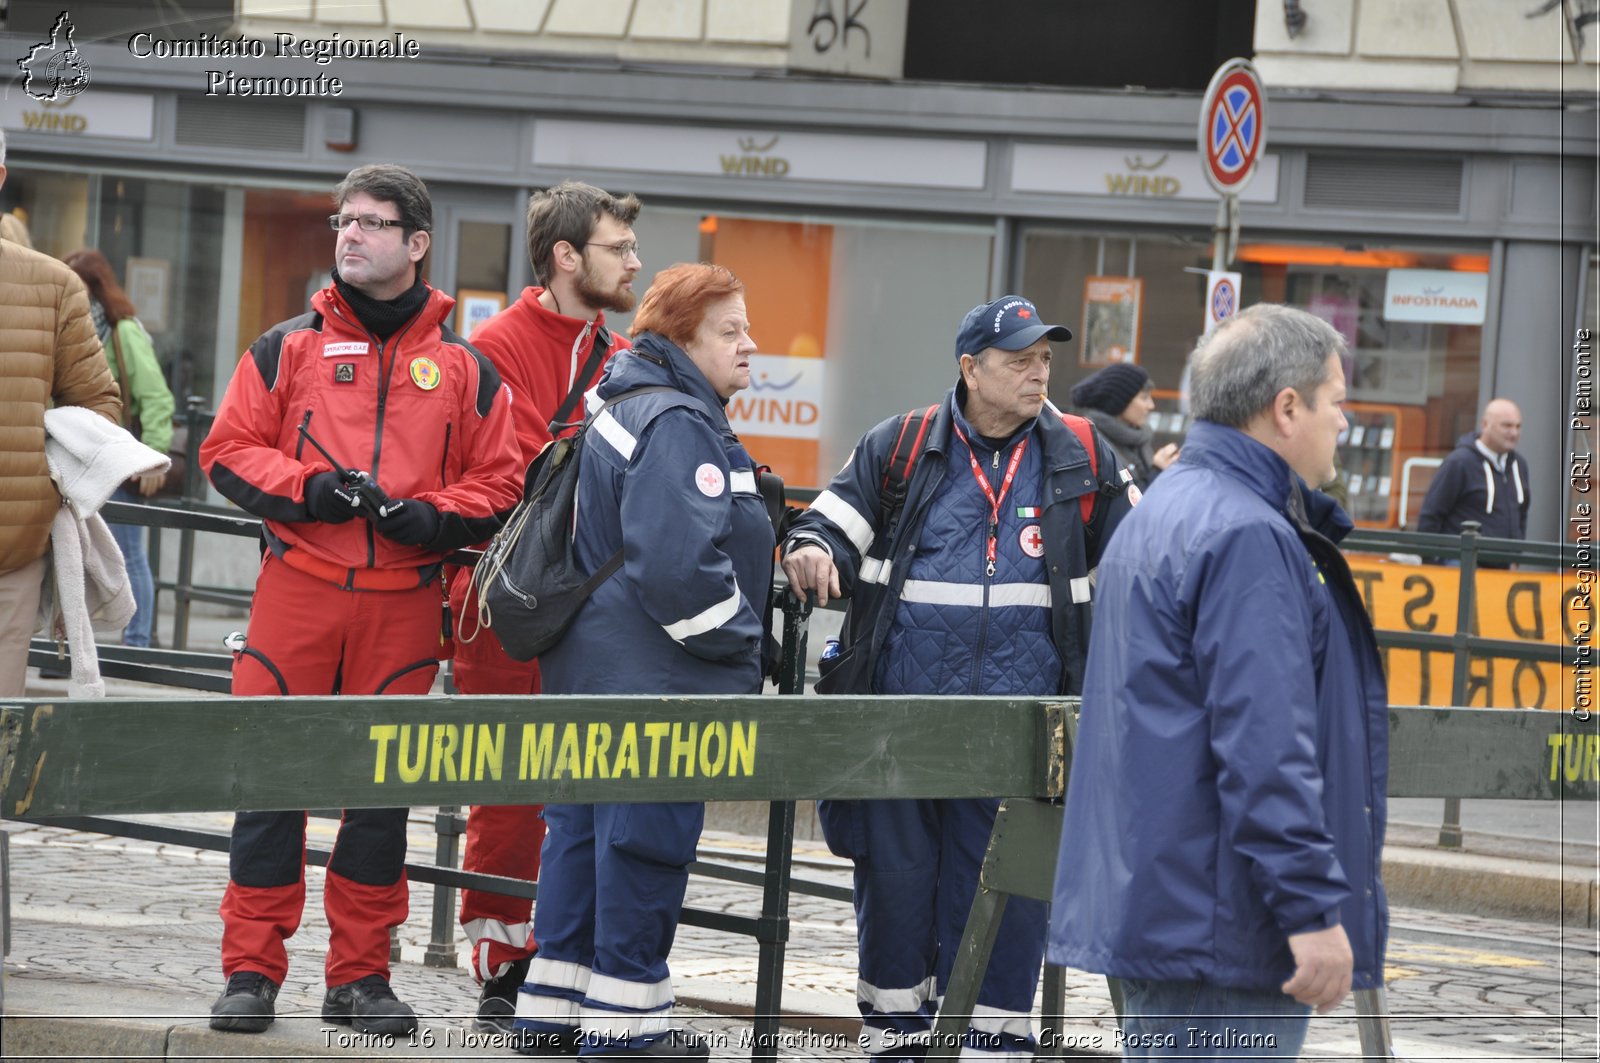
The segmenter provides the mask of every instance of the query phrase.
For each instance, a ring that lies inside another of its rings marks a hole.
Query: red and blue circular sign
[[[1244,59],[1232,59],[1222,65],[1213,76],[1202,103],[1199,131],[1199,146],[1204,159],[1205,176],[1213,188],[1223,195],[1237,195],[1251,178],[1265,145],[1265,96],[1259,77],[1252,63]]]
[[[1216,284],[1211,295],[1211,307],[1212,319],[1218,322],[1234,314],[1237,308],[1237,295],[1232,282],[1227,278],[1221,278]]]

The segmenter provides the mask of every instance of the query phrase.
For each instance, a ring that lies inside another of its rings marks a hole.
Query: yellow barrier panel
[[[1562,711],[1592,700],[1593,689],[1578,690],[1578,670],[1553,663],[1475,656],[1470,665],[1466,698],[1457,704],[1452,697],[1453,656],[1448,650],[1430,651],[1391,647],[1384,649],[1391,705],[1407,705],[1536,708]],[[1596,617],[1590,589],[1580,585],[1574,574],[1479,569],[1476,573],[1473,634],[1488,638],[1584,646],[1591,645]],[[1349,564],[1377,630],[1449,636],[1455,633],[1460,570],[1449,566],[1403,564],[1379,558],[1350,555]]]

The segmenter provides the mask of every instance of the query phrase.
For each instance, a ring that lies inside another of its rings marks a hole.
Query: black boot
[[[329,987],[325,996],[321,1014],[324,1022],[351,1025],[357,1032],[394,1035],[413,1033],[417,1027],[417,1019],[412,1009],[396,998],[388,981],[380,975],[372,974],[350,983]]]
[[[230,976],[224,992],[212,1005],[209,1025],[213,1030],[253,1033],[263,1032],[275,1020],[274,1001],[281,987],[265,975],[255,971],[239,971]]]
[[[478,1002],[475,1029],[491,1033],[510,1033],[515,1016],[517,996],[530,968],[530,959],[524,958],[513,962],[503,974],[484,982]]]

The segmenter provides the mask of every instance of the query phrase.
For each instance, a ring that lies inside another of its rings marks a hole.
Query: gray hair
[[[1305,311],[1280,304],[1257,304],[1226,320],[1201,341],[1191,359],[1190,399],[1192,416],[1240,429],[1269,407],[1284,388],[1293,388],[1310,407],[1315,405],[1315,391],[1327,378],[1327,359],[1331,353],[1344,358],[1348,352],[1344,337],[1325,321]]]
[[[3,129],[0,129],[0,166],[5,165],[6,149],[6,139]]]

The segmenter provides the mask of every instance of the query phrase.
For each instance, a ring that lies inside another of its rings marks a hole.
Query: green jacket
[[[166,383],[150,337],[136,318],[125,318],[115,326],[115,337],[128,378],[126,384],[122,381],[110,332],[102,336],[103,348],[113,376],[122,391],[129,417],[137,417],[141,429],[140,436],[145,445],[163,454],[168,452],[171,443],[175,401]]]

